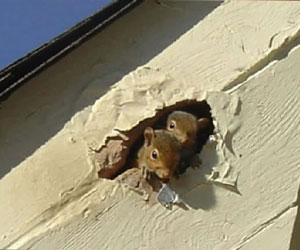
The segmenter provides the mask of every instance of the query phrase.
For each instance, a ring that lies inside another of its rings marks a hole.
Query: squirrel
[[[166,183],[173,176],[174,172],[178,165],[180,161],[181,153],[181,145],[179,141],[176,136],[172,133],[166,130],[154,130],[150,127],[147,127],[144,132],[144,144],[137,153],[136,166],[142,170],[143,175],[145,179],[149,180],[152,174],[157,174],[156,175],[162,182]]]
[[[209,135],[209,131],[211,127],[211,121],[207,118],[202,118],[198,119],[192,114],[187,112],[181,111],[173,111],[168,117],[167,121],[166,130],[174,134],[181,143],[181,158],[180,163],[174,172],[176,176],[183,174],[192,162],[194,155],[200,152],[207,139]]]
[[[175,111],[168,116],[166,129],[161,129],[155,130],[148,126],[144,131],[144,143],[141,148],[137,151],[136,155],[133,160],[132,168],[139,168],[142,172],[142,176],[148,181],[153,182],[157,178],[150,178],[153,177],[158,177],[162,182],[167,183],[172,176],[177,177],[185,172],[191,163],[194,155],[199,152],[206,141],[209,134],[210,120],[207,118],[202,118],[198,120],[193,114],[181,111]],[[154,173],[157,176],[153,176]]]

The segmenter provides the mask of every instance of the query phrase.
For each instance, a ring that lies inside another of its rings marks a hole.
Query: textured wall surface
[[[300,166],[300,116],[299,112],[300,100],[300,3],[294,2],[167,2],[167,7],[151,1],[142,4],[23,86],[0,106],[0,205],[0,248],[21,249],[162,249],[248,249],[297,249],[297,231],[294,225],[297,215]],[[100,168],[91,161],[89,147],[98,148],[104,145],[107,137],[116,135],[116,129],[126,131],[131,129],[141,121],[155,115],[155,110],[189,99],[206,100],[211,107],[217,131],[221,139],[213,146],[205,146],[200,156],[203,163],[201,169],[189,169],[185,175],[171,182],[187,205],[186,210],[176,206],[170,211],[159,204],[150,206],[136,193],[111,180],[99,179],[97,173]],[[214,182],[208,182],[212,169],[219,171],[220,175]],[[229,191],[231,186],[236,185],[240,193]]]

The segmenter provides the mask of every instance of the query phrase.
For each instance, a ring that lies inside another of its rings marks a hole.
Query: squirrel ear
[[[209,119],[207,118],[201,118],[198,120],[198,124],[199,130],[206,129],[209,125]]]
[[[147,127],[144,132],[145,145],[148,146],[150,145],[152,140],[155,135],[154,131],[151,127]]]

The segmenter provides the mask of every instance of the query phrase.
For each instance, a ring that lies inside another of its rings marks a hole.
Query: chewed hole
[[[169,114],[176,110],[188,112],[194,115],[197,119],[206,118],[210,121],[209,125],[205,132],[205,135],[201,139],[199,151],[201,151],[202,147],[206,142],[210,135],[213,134],[214,128],[211,113],[211,108],[205,100],[201,101],[191,100],[185,100],[157,111],[155,115],[142,121],[137,125],[128,131],[119,131],[121,136],[109,137],[106,140],[106,144],[98,151],[94,153],[93,160],[99,170],[98,175],[99,178],[103,178],[114,179],[132,167],[133,161],[135,159],[137,152],[143,144],[144,139],[143,135],[144,131],[147,127],[151,127],[154,129],[165,129],[167,120]]]

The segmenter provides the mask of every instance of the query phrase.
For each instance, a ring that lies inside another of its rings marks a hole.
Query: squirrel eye
[[[171,121],[169,125],[169,129],[174,129],[176,125],[174,121]]]
[[[158,152],[155,150],[154,149],[151,153],[151,158],[155,160],[158,159]]]

